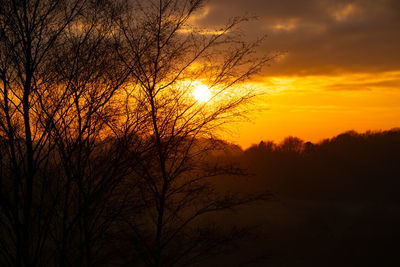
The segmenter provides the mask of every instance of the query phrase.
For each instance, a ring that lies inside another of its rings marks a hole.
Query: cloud
[[[350,84],[341,83],[343,84],[338,83],[340,84],[335,84],[326,86],[325,88],[326,90],[335,91],[371,91],[371,88],[368,87],[364,85],[365,86],[360,85]]]
[[[355,14],[357,9],[355,4],[354,3],[350,3],[337,10],[333,13],[333,17],[338,21],[344,21],[348,19],[349,19],[349,17]]]
[[[304,75],[351,72],[380,72],[400,69],[400,50],[398,45],[400,41],[400,1],[396,0],[274,0],[267,1],[262,0],[211,0],[207,6],[207,12],[198,17],[196,23],[206,27],[217,28],[225,23],[229,17],[247,14],[252,15],[257,15],[259,19],[250,23],[242,28],[249,39],[265,34],[270,35],[259,53],[278,50],[289,52],[284,60],[265,70],[265,75]]]

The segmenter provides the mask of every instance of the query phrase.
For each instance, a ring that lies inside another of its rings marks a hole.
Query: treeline
[[[267,183],[284,191],[292,191],[297,194],[316,195],[322,198],[330,198],[339,200],[344,197],[356,198],[360,197],[373,199],[384,198],[398,199],[397,188],[400,171],[398,166],[400,147],[400,129],[394,129],[389,131],[358,133],[354,131],[346,132],[330,139],[327,139],[315,144],[307,142],[295,137],[288,137],[279,144],[271,142],[262,142],[245,150],[243,156],[245,161],[264,175]]]
[[[296,137],[288,137],[279,144],[264,141],[243,151],[232,147],[230,151],[235,151],[230,158],[248,168],[249,174],[246,182],[236,180],[232,184],[236,191],[244,189],[256,191],[262,188],[268,188],[273,196],[270,202],[250,207],[241,214],[237,219],[245,217],[246,221],[261,225],[259,232],[264,238],[247,250],[243,247],[244,255],[251,255],[255,250],[261,254],[269,251],[267,260],[249,266],[337,266],[397,266],[400,262],[400,258],[397,252],[397,241],[400,237],[400,230],[398,226],[400,222],[400,167],[400,129],[386,131],[359,133],[350,131],[317,143],[306,142]]]

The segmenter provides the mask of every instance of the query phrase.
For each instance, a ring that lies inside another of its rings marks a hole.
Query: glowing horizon
[[[400,90],[396,90],[396,83],[400,83],[400,71],[393,72],[369,73],[347,73],[332,75],[288,76],[260,77],[247,84],[254,88],[262,88],[258,90],[265,92],[262,96],[256,98],[255,103],[256,108],[248,113],[249,121],[234,125],[230,129],[231,133],[223,137],[246,148],[263,140],[279,142],[287,136],[296,136],[306,141],[316,142],[350,130],[354,130],[359,132],[389,130],[400,126]]]

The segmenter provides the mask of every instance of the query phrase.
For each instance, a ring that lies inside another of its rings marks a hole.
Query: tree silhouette
[[[42,127],[40,98],[46,91],[46,71],[44,67],[54,61],[50,52],[66,27],[74,20],[82,6],[80,1],[1,1],[0,16],[1,25],[0,40],[2,93],[1,100],[1,131],[4,145],[2,150],[4,172],[1,196],[2,220],[5,231],[13,234],[4,236],[2,243],[7,249],[2,249],[2,255],[8,263],[18,266],[32,266],[38,264],[46,242],[50,220],[48,210],[44,209],[36,209],[44,206],[44,194],[35,195],[39,187],[45,188],[49,186],[45,182],[41,185],[37,183],[37,178],[40,174],[46,172],[50,145],[48,128]]]
[[[242,42],[236,29],[246,18],[235,18],[223,28],[216,31],[201,29],[190,24],[192,16],[205,5],[203,0],[129,1],[41,0],[29,1],[5,0],[0,2],[0,64],[1,94],[0,133],[1,137],[0,208],[0,263],[12,266],[83,266],[134,263],[156,266],[189,264],[220,251],[244,231],[232,229],[223,234],[215,225],[202,221],[199,216],[212,212],[230,209],[242,204],[265,198],[265,194],[236,196],[215,193],[209,180],[226,174],[233,175],[243,174],[242,170],[226,161],[211,161],[209,157],[218,145],[214,137],[225,124],[243,115],[244,107],[256,93],[239,85],[262,67],[270,58],[256,58],[252,56],[260,40],[253,43]],[[207,85],[213,97],[203,104],[191,96],[196,84]],[[136,253],[124,258],[132,247]]]
[[[232,32],[244,19],[237,18],[220,30],[211,33],[190,25],[190,17],[203,6],[204,1],[172,0],[174,1],[149,1],[145,3],[134,1],[131,13],[121,21],[122,40],[123,46],[120,56],[136,82],[128,100],[130,107],[142,107],[133,111],[129,118],[140,118],[142,150],[138,154],[135,172],[138,180],[137,195],[144,208],[139,219],[126,219],[131,228],[132,242],[139,256],[147,266],[185,265],[194,262],[206,254],[212,254],[240,232],[234,231],[216,238],[218,233],[212,226],[199,224],[199,217],[207,213],[224,210],[265,197],[265,195],[235,197],[231,195],[220,196],[214,193],[209,183],[210,178],[225,174],[241,174],[240,170],[227,164],[211,165],[207,158],[215,146],[213,136],[222,125],[240,116],[241,106],[245,104],[254,96],[253,92],[244,90],[236,86],[258,71],[269,58],[253,59],[252,54],[257,44],[241,42]],[[195,85],[199,82],[207,86],[214,96],[208,102],[202,103],[194,99],[191,95]]]
[[[49,1],[1,1],[0,16],[1,27],[0,38],[1,109],[0,122],[2,141],[2,168],[0,200],[2,232],[1,239],[1,261],[14,266],[54,265],[57,259],[61,265],[92,265],[91,252],[96,242],[93,236],[99,225],[104,226],[105,222],[98,219],[105,209],[104,194],[110,194],[121,176],[126,174],[120,163],[124,160],[122,146],[115,140],[115,146],[99,148],[99,142],[113,111],[112,98],[126,79],[128,73],[118,61],[118,56],[114,53],[115,41],[111,36],[112,27],[118,15],[117,5],[111,1],[50,0]],[[100,150],[107,150],[109,164],[96,169],[104,158],[99,157]]]

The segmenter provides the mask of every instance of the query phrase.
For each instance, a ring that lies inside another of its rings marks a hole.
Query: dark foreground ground
[[[330,266],[400,266],[400,132],[395,130],[385,132],[360,134],[349,132],[317,144],[305,143],[295,138],[289,138],[279,145],[263,142],[243,152],[231,150],[232,157],[249,168],[254,175],[242,179],[226,177],[220,179],[220,186],[230,184],[230,190],[251,191],[267,188],[274,194],[272,200],[244,207],[234,213],[222,214],[217,220],[222,224],[248,225],[259,226],[252,230],[253,235],[249,235],[228,255],[211,259],[200,266]]]

